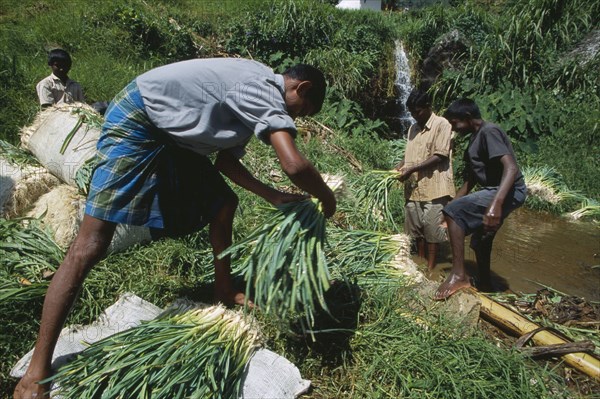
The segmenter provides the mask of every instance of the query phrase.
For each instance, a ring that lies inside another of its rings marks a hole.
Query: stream
[[[577,222],[558,217],[521,208],[511,214],[505,221],[494,241],[491,266],[494,284],[502,289],[523,293],[534,293],[546,286],[565,294],[581,297],[594,302],[600,301],[600,225],[589,222]],[[438,257],[438,263],[432,274],[432,279],[441,278],[440,271],[448,272],[451,266],[451,252],[448,245],[444,245]],[[465,261],[468,268],[475,267],[475,253],[468,247],[470,236],[465,244]],[[418,265],[424,262],[415,256]]]

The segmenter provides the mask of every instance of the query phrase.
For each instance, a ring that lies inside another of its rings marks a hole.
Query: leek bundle
[[[87,196],[89,193],[89,188],[94,168],[97,164],[98,159],[96,157],[92,157],[85,162],[77,171],[75,175],[75,183],[78,190],[80,194]]]
[[[556,168],[545,166],[525,167],[522,171],[527,189],[527,193],[530,198],[535,197],[547,203],[555,205],[567,199],[577,197],[577,195],[566,187],[561,177],[555,169]]]
[[[600,203],[594,199],[585,198],[580,205],[580,208],[567,214],[572,220],[579,220],[583,218],[589,218],[596,219],[600,218]]]
[[[43,296],[48,286],[47,277],[53,273],[63,259],[64,253],[47,231],[41,228],[38,220],[30,218],[24,218],[8,219],[0,218],[0,257],[2,261],[0,267],[0,305],[9,304],[15,300],[25,301]]]
[[[244,369],[258,343],[258,334],[240,313],[229,311],[220,305],[201,309],[183,306],[166,312],[155,319],[92,344],[72,361],[59,369],[56,375],[50,378],[58,387],[58,395],[63,398],[150,398],[154,399],[203,398],[232,398],[238,396]]]
[[[330,286],[328,270],[324,252],[325,238],[325,218],[316,199],[310,199],[304,201],[284,204],[276,208],[271,207],[265,209],[272,214],[267,221],[243,240],[225,250],[220,256],[231,255],[239,260],[237,268],[242,269],[247,283],[246,292],[254,291],[254,303],[266,313],[273,313],[283,318],[290,314],[305,312],[305,320],[312,326],[317,303],[327,311],[324,294]]]
[[[397,271],[398,257],[409,251],[410,240],[406,235],[389,235],[384,233],[371,231],[334,229],[329,234],[329,244],[330,249],[327,255],[335,273],[339,274],[338,278],[347,279],[358,279],[359,283],[363,285],[387,283],[397,284],[397,277],[402,274]]]
[[[39,166],[39,163],[32,154],[7,142],[3,140],[0,140],[0,155],[8,161],[16,165],[23,166]]]
[[[366,216],[366,222],[371,226],[378,227],[381,223],[390,222],[394,230],[398,230],[390,209],[390,193],[393,188],[399,184],[398,178],[401,172],[394,170],[374,170],[364,175],[357,189],[357,198]]]

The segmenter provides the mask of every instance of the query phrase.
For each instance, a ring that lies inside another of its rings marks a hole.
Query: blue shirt
[[[296,128],[292,118],[288,115],[284,99],[284,78],[262,64],[251,60],[232,58],[215,58],[190,60],[171,64],[156,68],[141,75],[136,79],[149,118],[159,128],[167,132],[179,145],[204,155],[225,149],[231,149],[236,156],[241,157],[244,153],[244,148],[253,134],[264,142],[269,144],[269,133],[279,130],[288,130],[295,138]]]

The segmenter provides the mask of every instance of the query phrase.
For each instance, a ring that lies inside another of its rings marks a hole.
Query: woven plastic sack
[[[49,107],[38,114],[33,124],[23,129],[21,133],[21,143],[26,148],[36,157],[39,162],[55,176],[65,183],[75,186],[75,176],[77,171],[83,164],[94,156],[101,129],[85,122],[81,112],[91,115],[97,114],[92,108],[82,103],[75,103]],[[68,138],[72,133],[73,137]]]
[[[66,249],[70,246],[77,234],[84,215],[85,205],[85,198],[78,193],[76,188],[63,184],[43,195],[38,199],[33,208],[26,216],[40,218],[42,222],[52,233],[55,241],[61,248]],[[122,251],[136,244],[141,244],[151,241],[150,229],[145,227],[119,224],[116,228],[113,238],[107,252],[110,253]]]

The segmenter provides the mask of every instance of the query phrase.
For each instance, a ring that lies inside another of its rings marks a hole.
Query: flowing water
[[[588,222],[574,222],[559,217],[519,208],[507,218],[494,241],[492,256],[492,270],[494,283],[500,288],[523,293],[534,293],[544,286],[548,286],[565,294],[581,297],[591,301],[600,301],[600,225]],[[440,271],[449,271],[451,264],[451,254],[449,248],[445,247],[439,257],[437,266],[432,276],[439,278]],[[475,256],[466,241],[465,259],[468,267],[475,267]]]
[[[404,135],[408,132],[408,128],[415,122],[405,105],[407,99],[413,87],[411,83],[410,74],[410,68],[407,56],[401,42],[397,40],[395,50],[395,61],[397,74],[395,82],[395,86],[397,94],[394,106],[393,114],[395,115],[390,122]]]

